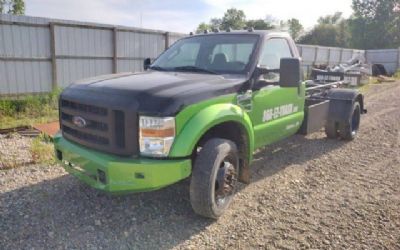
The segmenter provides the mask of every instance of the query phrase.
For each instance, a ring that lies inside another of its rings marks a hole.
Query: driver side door
[[[255,85],[252,98],[253,108],[249,113],[251,119],[254,127],[255,145],[256,148],[273,143],[296,133],[301,125],[303,117],[303,104],[304,100],[299,93],[299,87],[283,87],[279,86],[279,78],[280,58],[294,57],[288,42],[285,38],[272,38],[266,40],[262,49],[260,59],[258,64],[271,70],[275,70],[276,74],[271,72],[262,76],[269,84],[262,86]]]

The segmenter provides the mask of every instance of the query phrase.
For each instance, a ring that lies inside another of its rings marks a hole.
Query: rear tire
[[[353,140],[356,136],[359,128],[361,116],[361,110],[359,102],[354,102],[353,107],[353,109],[349,120],[348,121],[339,123],[339,133],[340,137],[344,140],[349,140],[347,141]]]
[[[331,139],[335,139],[339,136],[337,123],[334,121],[327,121],[326,125],[325,126],[325,133],[327,137]]]
[[[229,206],[236,190],[237,181],[239,170],[239,164],[238,151],[236,145],[232,141],[218,138],[211,139],[205,143],[198,155],[193,166],[190,188],[190,199],[193,210],[198,214],[205,217],[216,219],[223,214],[223,213]]]

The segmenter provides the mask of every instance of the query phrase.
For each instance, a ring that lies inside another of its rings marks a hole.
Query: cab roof
[[[277,30],[234,30],[230,31],[204,31],[204,33],[194,34],[191,33],[191,36],[204,36],[221,35],[225,35],[229,34],[234,35],[253,35],[255,34],[261,36],[276,36],[285,37],[290,36],[288,32],[281,31]]]

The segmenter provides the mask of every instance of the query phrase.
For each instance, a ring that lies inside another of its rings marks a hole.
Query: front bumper
[[[162,159],[146,159],[140,158],[136,159],[127,157],[120,157],[92,150],[66,140],[60,133],[55,136],[54,141],[56,155],[58,159],[62,164],[66,171],[80,179],[82,181],[95,188],[112,193],[118,193],[141,192],[155,190],[169,185],[179,181],[189,176],[191,172],[191,159],[174,160]]]

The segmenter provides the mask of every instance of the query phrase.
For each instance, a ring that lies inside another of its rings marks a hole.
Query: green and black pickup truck
[[[302,80],[301,60],[294,42],[287,33],[249,30],[245,31],[211,32],[189,36],[176,42],[152,62],[148,58],[144,62],[145,72],[107,75],[85,80],[72,84],[62,92],[59,102],[60,125],[61,131],[55,136],[55,150],[56,156],[68,172],[93,187],[112,193],[144,192],[159,189],[190,177],[190,201],[195,212],[206,217],[217,218],[225,211],[231,202],[238,182],[249,183],[251,179],[251,160],[256,149],[296,134],[310,134],[324,127],[327,137],[348,140],[354,139],[359,127],[361,114],[365,113],[363,96],[355,90],[340,88],[340,82],[331,83],[307,81]]]

